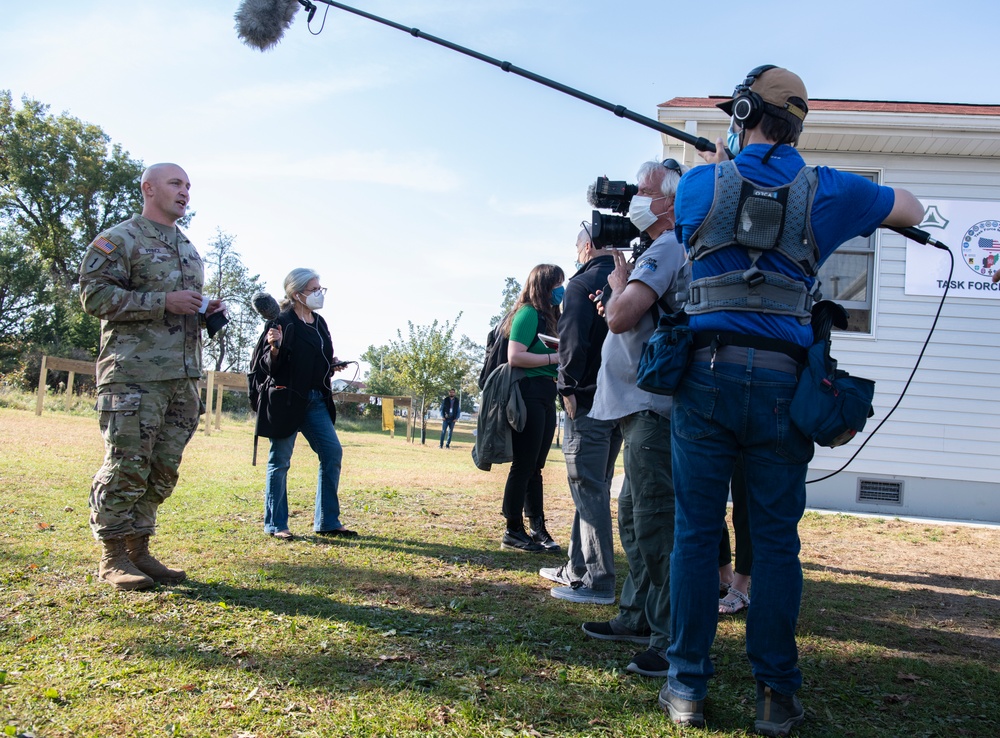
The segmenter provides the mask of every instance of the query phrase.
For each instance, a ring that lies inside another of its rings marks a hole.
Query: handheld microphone
[[[277,319],[280,315],[280,308],[276,300],[269,293],[263,292],[257,292],[251,299],[252,305],[255,311],[266,321],[270,323]]]
[[[249,46],[265,51],[276,45],[284,33],[290,26],[299,7],[299,0],[243,0],[234,16],[238,35],[243,42]]]

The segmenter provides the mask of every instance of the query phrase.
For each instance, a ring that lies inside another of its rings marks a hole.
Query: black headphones
[[[781,106],[775,106],[763,100],[760,95],[750,89],[762,74],[771,69],[775,69],[777,65],[762,65],[750,71],[743,82],[735,88],[731,108],[732,117],[745,129],[753,128],[759,124],[768,104],[781,110]],[[804,119],[806,112],[802,106],[787,102],[783,108],[800,120]]]
[[[733,94],[732,113],[733,118],[745,129],[752,128],[759,124],[764,112],[764,102],[760,95],[751,90],[752,85],[756,82],[757,78],[765,72],[776,67],[775,65],[763,65],[755,68],[748,73],[744,81],[736,87]]]

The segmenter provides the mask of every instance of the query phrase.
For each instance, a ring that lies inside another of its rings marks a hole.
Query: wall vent
[[[902,505],[903,482],[894,480],[879,480],[858,478],[858,486],[857,503]]]

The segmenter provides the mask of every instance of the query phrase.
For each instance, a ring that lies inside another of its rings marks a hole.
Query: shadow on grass
[[[959,594],[922,589],[904,590],[865,584],[807,580],[805,584],[799,632],[844,642],[868,643],[887,649],[929,658],[937,655],[983,660],[995,670],[1000,659],[1000,617],[996,600],[972,594]]]
[[[204,683],[247,684],[238,674],[249,673],[277,700],[285,687],[302,686],[331,701],[356,693],[372,704],[394,699],[471,706],[477,722],[498,718],[512,725],[524,713],[544,732],[592,733],[591,720],[601,716],[620,729],[629,720],[647,721],[663,734],[670,732],[655,703],[661,682],[620,673],[636,646],[587,640],[579,629],[580,621],[614,616],[615,608],[574,605],[549,598],[547,583],[505,574],[535,568],[550,558],[418,540],[373,536],[329,543],[307,538],[280,549],[290,560],[268,561],[269,548],[256,546],[246,536],[206,541],[206,547],[242,551],[232,563],[209,551],[202,572],[228,567],[223,581],[211,581],[194,566],[185,585],[134,595],[114,593],[103,583],[81,584],[77,563],[93,568],[87,557],[52,555],[38,570],[40,552],[5,546],[4,569],[19,571],[10,593],[43,615],[55,593],[38,596],[54,583],[76,588],[76,618],[98,620],[107,640],[96,650],[115,660],[133,654],[206,673],[191,680],[196,690]],[[838,570],[806,563],[807,572],[831,575],[830,580],[806,580],[799,634],[808,736],[988,736],[1000,730],[994,704],[1000,700],[1000,643],[995,600],[974,593],[997,588],[976,578]],[[709,689],[708,717],[711,729],[741,735],[753,724],[753,681],[744,653],[743,620],[724,620],[712,654],[718,672]],[[30,638],[26,620],[8,633]],[[393,557],[418,557],[394,569]]]

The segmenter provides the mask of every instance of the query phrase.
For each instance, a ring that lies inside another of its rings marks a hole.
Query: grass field
[[[289,481],[294,543],[281,543],[261,533],[263,466],[250,466],[251,426],[230,420],[208,438],[200,432],[187,449],[177,490],[162,508],[154,552],[189,571],[187,583],[141,593],[118,593],[95,578],[98,549],[87,527],[89,479],[102,461],[102,445],[93,416],[4,408],[0,421],[0,731],[37,736],[501,736],[745,736],[752,728],[754,687],[744,652],[744,620],[721,621],[713,654],[717,673],[709,693],[707,730],[675,729],[658,710],[655,699],[661,683],[624,672],[635,647],[585,639],[579,623],[613,617],[616,608],[571,604],[551,598],[537,567],[561,563],[562,556],[501,552],[500,499],[506,466],[483,474],[471,463],[471,424],[461,424],[451,451],[438,450],[436,425],[430,426],[426,447],[376,433],[341,432],[346,457],[340,495],[344,522],[362,534],[356,541],[325,542],[310,536],[316,461],[304,441],[298,446]],[[799,635],[807,719],[802,736],[995,736],[1000,730],[1000,582],[1000,530],[807,513],[801,527],[805,589]],[[545,475],[551,532],[565,545],[572,516],[562,455],[554,448]],[[618,549],[619,586],[627,566]]]

